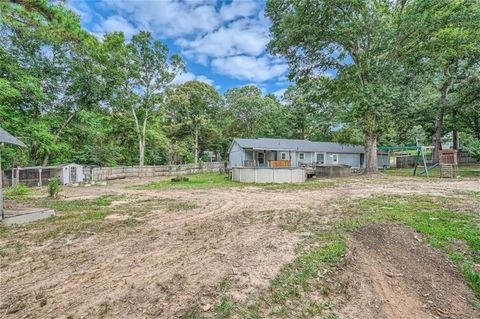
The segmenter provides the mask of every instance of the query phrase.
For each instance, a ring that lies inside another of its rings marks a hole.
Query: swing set
[[[390,146],[378,147],[377,150],[382,151],[386,151],[390,154],[391,152],[398,151],[409,151],[416,150],[416,155],[415,162],[413,172],[413,176],[421,175],[425,174],[428,179],[430,176],[430,171],[435,168],[438,167],[438,163],[433,165],[429,167],[427,159],[427,150],[430,150],[430,155],[435,146],[422,146],[417,138],[416,144],[418,145],[412,146]],[[423,172],[417,172],[419,168],[423,168]]]

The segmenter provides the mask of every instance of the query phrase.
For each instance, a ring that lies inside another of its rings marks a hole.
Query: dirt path
[[[473,309],[468,302],[476,300],[474,294],[466,285],[456,266],[451,262],[446,254],[427,245],[421,235],[406,227],[394,224],[385,224],[380,224],[367,226],[353,233],[348,240],[348,245],[351,252],[350,261],[347,268],[343,270],[343,280],[349,280],[351,289],[348,294],[348,298],[335,303],[342,306],[338,311],[342,318],[417,318],[421,319],[440,318],[478,318],[480,312]]]
[[[50,240],[39,245],[28,243],[14,254],[0,259],[0,313],[7,318],[47,317],[70,318],[177,318],[188,308],[196,305],[207,311],[219,300],[219,286],[228,285],[233,296],[238,299],[246,298],[249,294],[267,288],[270,281],[282,266],[294,258],[296,246],[302,236],[278,226],[285,211],[315,211],[318,221],[327,225],[340,218],[335,207],[354,199],[379,194],[448,194],[460,191],[478,191],[480,183],[474,180],[443,182],[413,182],[391,178],[386,180],[376,181],[357,179],[346,185],[312,190],[269,191],[258,188],[245,188],[159,191],[125,189],[127,185],[137,183],[130,181],[115,182],[106,187],[72,188],[66,191],[66,200],[94,198],[104,194],[119,194],[127,197],[113,204],[122,207],[134,201],[173,199],[194,204],[196,208],[173,212],[155,208],[142,218],[143,224],[132,228],[122,228],[121,232],[115,229],[93,235]],[[21,238],[21,233],[8,243]]]

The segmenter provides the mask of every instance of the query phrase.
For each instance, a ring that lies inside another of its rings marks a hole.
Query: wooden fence
[[[144,177],[167,176],[188,174],[204,172],[217,172],[222,171],[226,168],[223,162],[210,162],[194,165],[195,164],[175,165],[149,166],[130,166],[108,167],[84,167],[85,182],[96,181],[101,181],[137,177]]]

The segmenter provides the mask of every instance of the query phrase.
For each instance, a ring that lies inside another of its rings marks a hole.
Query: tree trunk
[[[372,131],[368,131],[366,135],[366,162],[365,173],[366,175],[377,174],[379,173],[378,169],[377,160],[377,141],[378,135]]]
[[[49,159],[49,153],[45,153],[44,158],[43,156],[42,166],[44,167],[48,165]]]
[[[456,109],[454,108],[452,112],[452,118],[453,130],[452,134],[453,142],[453,149],[458,151],[459,149],[459,136],[457,128],[458,123],[457,119],[458,113]]]
[[[433,151],[433,162],[434,164],[439,162],[439,152],[442,148],[441,142],[444,117],[445,110],[448,100],[448,92],[450,85],[450,79],[443,83],[441,90],[441,95],[439,105],[436,116],[435,121],[433,141],[434,150]]]
[[[140,134],[139,139],[139,166],[142,167],[144,166],[144,161],[145,143],[145,136],[141,136]]]
[[[195,128],[195,147],[194,145],[195,151],[195,156],[194,160],[196,165],[198,164],[199,156],[199,129],[198,124]]]

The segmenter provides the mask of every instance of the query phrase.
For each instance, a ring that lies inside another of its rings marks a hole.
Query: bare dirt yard
[[[7,200],[8,207],[30,206],[51,207],[58,213],[55,218],[25,226],[0,229],[0,318],[345,318],[480,318],[479,298],[480,284],[480,178],[441,180],[385,176],[373,179],[359,178],[337,179],[295,187],[247,186],[228,183],[171,187],[158,180],[124,180],[111,182],[106,186],[64,188],[58,200],[46,199],[44,190]]]

